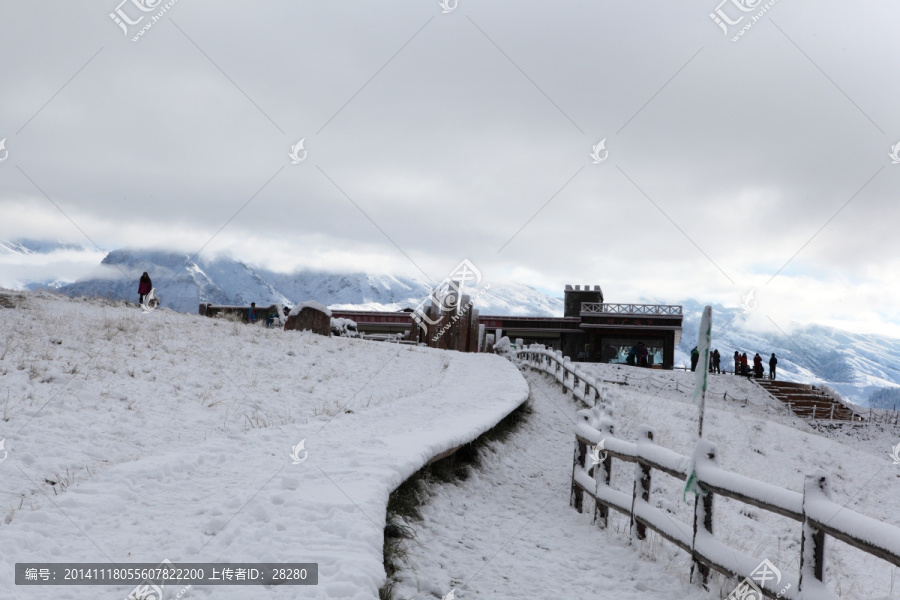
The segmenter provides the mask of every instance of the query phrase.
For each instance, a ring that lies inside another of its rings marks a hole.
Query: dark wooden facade
[[[480,320],[488,332],[506,336],[513,340],[521,338],[525,344],[540,343],[561,351],[575,361],[604,362],[626,362],[629,350],[640,342],[649,348],[648,366],[669,369],[673,367],[675,346],[680,342],[682,319],[681,307],[671,305],[605,304],[600,286],[565,286],[564,318],[498,316],[481,316]]]
[[[525,344],[539,343],[561,351],[576,361],[603,362],[626,362],[629,349],[641,342],[649,348],[648,366],[670,369],[674,363],[674,348],[680,342],[682,322],[681,306],[667,305],[623,304],[605,304],[600,286],[565,286],[564,317],[543,317],[479,315],[478,310],[469,305],[469,296],[462,296],[458,318],[454,318],[450,312],[442,313],[433,303],[424,307],[426,318],[415,318],[411,309],[399,312],[386,312],[355,310],[332,310],[332,317],[355,320],[359,332],[365,334],[402,334],[409,342],[426,344],[432,347],[470,352],[485,351],[484,341],[478,334],[483,326],[485,334],[493,334],[496,340],[505,335],[514,341],[521,338]],[[245,311],[245,307],[215,307],[201,304],[200,313],[210,315],[223,310]]]

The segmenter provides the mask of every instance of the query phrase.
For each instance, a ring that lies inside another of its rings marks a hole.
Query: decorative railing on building
[[[682,316],[682,306],[676,305],[636,304],[621,304],[599,303],[585,302],[581,304],[581,314],[607,314],[640,315]]]

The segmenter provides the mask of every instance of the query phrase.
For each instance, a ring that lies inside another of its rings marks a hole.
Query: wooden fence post
[[[825,535],[824,531],[812,525],[809,521],[806,514],[807,501],[818,496],[830,497],[830,484],[828,476],[821,472],[817,474],[807,476],[804,483],[803,506],[803,513],[804,519],[802,527],[800,567],[800,575],[798,587],[798,591],[803,591],[804,576],[811,576],[820,581],[824,581]]]
[[[570,500],[570,506],[572,506],[580,513],[582,512],[583,498],[583,491],[575,482],[575,474],[577,470],[583,468],[586,455],[586,444],[576,437],[575,447],[573,460],[572,481]]]
[[[642,501],[649,502],[649,498],[651,485],[651,468],[637,460],[635,467],[635,478],[633,486],[633,496],[631,512],[631,522],[632,534],[635,539],[640,540],[646,539],[646,525],[637,522],[634,516],[635,506],[639,493]],[[642,440],[646,440],[652,443],[655,436],[653,428],[645,426],[641,426],[638,432],[638,445]]]
[[[712,536],[713,530],[713,500],[714,496],[711,491],[703,493],[698,483],[699,492],[695,497],[695,505],[693,527],[693,542],[695,546],[698,531],[700,526]],[[690,582],[696,582],[695,574],[699,576],[699,580],[704,590],[708,590],[708,580],[711,569],[694,556],[692,562]],[[716,462],[716,446],[701,439],[698,443],[704,443],[707,459],[713,463]]]
[[[601,483],[608,487],[611,481],[611,473],[612,457],[607,453],[606,459],[594,467],[593,475],[596,481],[595,494],[597,494]],[[599,527],[605,529],[608,525],[609,507],[595,501],[594,521]],[[601,433],[611,438],[614,434],[614,426],[611,422],[607,422],[602,425]]]

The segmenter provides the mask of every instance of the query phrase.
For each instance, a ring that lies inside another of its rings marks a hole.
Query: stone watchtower
[[[599,285],[594,285],[592,290],[590,285],[586,285],[582,287],[579,285],[572,286],[566,284],[564,296],[564,317],[580,317],[581,309],[581,303],[585,302],[596,303],[604,303],[603,294]]]

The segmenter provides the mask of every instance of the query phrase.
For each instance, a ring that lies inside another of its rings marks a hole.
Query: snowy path
[[[667,572],[663,564],[643,558],[614,529],[623,525],[625,519],[614,517],[609,532],[592,526],[590,516],[577,514],[568,504],[570,478],[574,414],[578,406],[559,392],[559,386],[535,372],[526,373],[531,386],[533,413],[504,443],[494,445],[468,479],[460,484],[435,485],[432,496],[422,510],[424,521],[412,523],[417,535],[409,550],[415,569],[403,571],[404,581],[395,588],[396,598],[438,599],[455,587],[456,599],[481,598],[496,600],[524,598],[614,600],[664,600],[706,597]]]
[[[159,313],[139,321],[168,348],[163,354],[153,349],[131,376],[121,364],[136,351],[131,336],[115,336],[108,346],[98,339],[80,339],[81,344],[100,346],[120,367],[97,378],[87,365],[60,394],[24,370],[8,369],[8,383],[15,391],[54,400],[38,413],[38,402],[13,405],[13,419],[1,425],[0,438],[7,438],[8,459],[0,465],[3,492],[29,499],[0,526],[0,599],[123,599],[134,586],[15,586],[12,567],[15,562],[254,562],[318,562],[320,585],[303,587],[204,586],[189,589],[183,599],[375,599],[384,577],[381,552],[388,494],[435,455],[477,438],[525,400],[529,388],[515,366],[500,357],[446,352],[245,327],[223,329],[211,319],[174,314],[170,318],[208,352],[197,357],[190,343],[176,348],[177,334]],[[368,403],[357,397],[350,412],[250,428],[222,427],[234,418],[233,402],[252,400],[235,386],[221,385],[222,402],[196,401],[202,390],[215,387],[216,374],[201,363],[215,351],[233,373],[238,364],[268,367],[273,356],[287,356],[307,366],[288,370],[275,361],[273,370],[242,380],[255,405],[271,416],[283,401],[300,414],[329,403],[348,404],[352,391],[364,388]],[[43,356],[40,368],[55,374],[78,357],[78,345],[69,343],[77,332],[67,330],[62,346],[50,342],[51,354],[37,348],[6,359],[28,362],[34,353]],[[91,473],[57,496],[40,480],[66,464],[91,464]],[[308,459],[292,465],[290,447],[305,438]],[[80,307],[73,328],[98,317],[90,307]],[[177,401],[170,400],[173,381],[184,390]],[[292,389],[308,390],[303,400],[291,402]],[[25,321],[12,325],[22,332],[29,327]],[[132,310],[122,319],[143,318]],[[106,401],[102,390],[117,390]],[[128,404],[120,396],[143,399]],[[179,591],[166,588],[166,600]],[[50,306],[67,312],[72,306]],[[273,402],[272,388],[282,396]],[[89,323],[82,335],[91,336]]]

